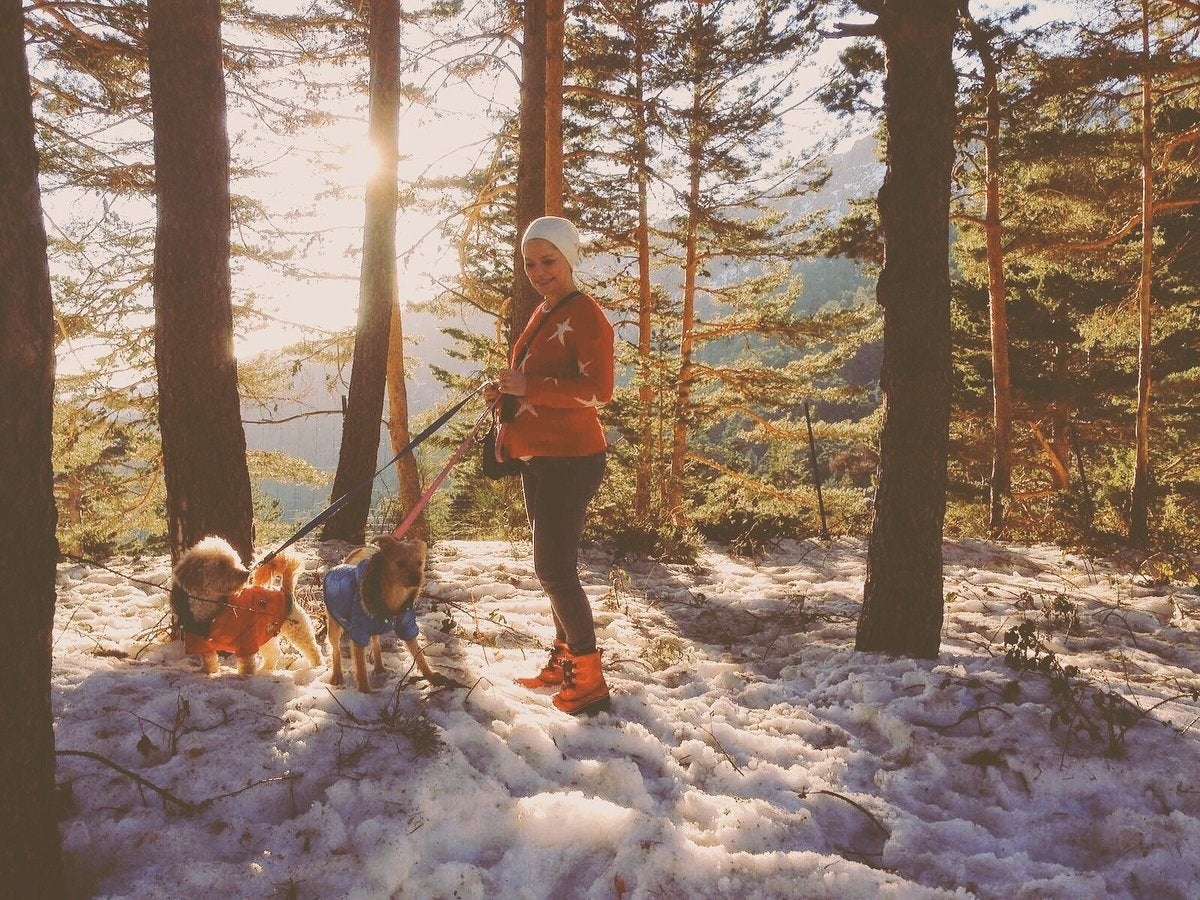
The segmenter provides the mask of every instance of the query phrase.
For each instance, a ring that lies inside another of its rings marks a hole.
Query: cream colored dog
[[[224,538],[206,537],[183,553],[174,567],[171,603],[184,633],[186,653],[200,656],[202,671],[211,674],[219,670],[219,651],[235,654],[239,673],[252,675],[257,669],[257,655],[261,652],[265,670],[272,671],[280,659],[280,634],[301,652],[313,667],[322,662],[311,619],[295,598],[295,583],[304,561],[295,553],[281,553],[252,573],[244,566],[235,550]]]

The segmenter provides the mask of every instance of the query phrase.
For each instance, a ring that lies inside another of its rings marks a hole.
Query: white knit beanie
[[[534,220],[527,228],[521,240],[522,251],[529,241],[539,239],[547,241],[556,247],[566,260],[572,271],[578,266],[580,238],[575,225],[567,219],[553,216],[545,216]]]

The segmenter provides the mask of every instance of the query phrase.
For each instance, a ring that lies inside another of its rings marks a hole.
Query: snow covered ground
[[[581,721],[556,712],[546,693],[523,691],[511,679],[541,667],[552,628],[526,545],[445,541],[432,548],[423,631],[431,663],[463,686],[436,688],[414,679],[402,644],[384,645],[389,671],[370,694],[329,686],[293,654],[288,671],[270,675],[206,677],[166,634],[166,559],[113,559],[110,571],[74,563],[60,568],[53,682],[65,857],[76,897],[513,898],[881,897],[1176,898],[1200,896],[1199,594],[1189,585],[1153,581],[1051,548],[951,542],[946,548],[947,625],[938,662],[891,659],[852,651],[867,556],[862,541],[789,544],[757,564],[708,551],[695,567],[612,562],[592,550],[584,570],[614,695],[612,712]],[[1013,653],[1043,659],[1043,673],[1006,666],[1005,635],[1029,622]],[[338,556],[340,546],[301,544],[312,572]]]

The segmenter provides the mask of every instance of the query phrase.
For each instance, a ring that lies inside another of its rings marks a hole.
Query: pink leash
[[[467,434],[447,463],[434,479],[406,517],[394,530],[392,534],[397,539],[403,537],[428,504],[433,495],[438,489],[453,468],[462,460],[483,424],[490,416],[493,408],[489,406],[487,410],[481,415],[473,427]]]

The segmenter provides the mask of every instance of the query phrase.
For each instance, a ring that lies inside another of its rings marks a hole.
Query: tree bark
[[[522,59],[519,122],[519,152],[516,205],[516,245],[514,249],[514,279],[509,317],[509,342],[510,346],[523,330],[540,298],[524,274],[524,260],[519,243],[520,237],[533,220],[546,214],[547,78],[547,0],[525,0],[523,15]]]
[[[640,7],[634,43],[634,118],[636,130],[636,172],[638,207],[637,245],[638,259],[638,430],[639,434],[638,463],[635,475],[635,516],[639,522],[648,522],[651,516],[652,488],[654,481],[655,437],[653,413],[655,394],[651,353],[654,305],[652,291],[649,213],[650,167],[649,122],[645,99],[645,80],[647,57],[645,17]]]
[[[389,411],[388,426],[393,455],[398,454],[411,440],[403,335],[402,316],[398,302],[393,309],[386,379]],[[398,491],[401,508],[406,512],[416,506],[422,494],[421,474],[414,453],[408,453],[397,461]],[[409,531],[409,536],[429,541],[430,537],[426,515],[422,513],[414,522]]]
[[[885,179],[877,198],[886,258],[877,285],[877,298],[884,310],[884,352],[880,382],[885,396],[878,487],[869,545],[866,582],[856,641],[856,649],[930,658],[938,656],[943,615],[942,550],[951,383],[949,244],[949,203],[955,120],[955,75],[951,56],[958,0],[887,0],[881,6],[877,30],[884,42],[888,68],[884,86],[884,111],[888,141]]]
[[[1131,546],[1145,548],[1149,538],[1148,522],[1151,481],[1149,453],[1149,437],[1152,373],[1152,306],[1154,202],[1153,117],[1153,99],[1150,63],[1149,0],[1142,0],[1142,49],[1144,68],[1141,78],[1142,112],[1141,166],[1142,172],[1142,244],[1141,267],[1138,290],[1139,330],[1138,368],[1138,391],[1135,433],[1135,470],[1131,490],[1129,531],[1128,538]]]
[[[397,303],[395,246],[397,195],[400,0],[369,0],[369,139],[380,156],[378,168],[370,176],[366,189],[358,316],[348,401],[343,422],[342,439],[331,499],[336,500],[354,489],[356,494],[324,524],[321,534],[323,539],[338,539],[353,543],[363,543],[372,497],[372,487],[360,488],[377,470],[385,387],[394,314]]]
[[[155,355],[159,386],[159,415],[167,496],[168,534],[173,556],[207,534],[225,536],[248,563],[253,551],[252,505],[233,344],[229,258],[230,246],[229,156],[218,0],[151,0],[148,7],[148,44],[158,210],[154,261]]]
[[[545,191],[545,215],[564,216],[564,164],[563,127],[564,53],[565,21],[564,0],[546,0],[547,20],[546,54]]]
[[[985,200],[984,223],[988,274],[989,322],[993,376],[993,456],[989,495],[989,529],[993,538],[998,537],[1003,528],[1005,500],[1011,492],[1012,407],[1006,298],[1006,282],[1001,209],[1001,179],[1000,148],[1001,113],[999,102],[998,64],[984,37],[976,31],[975,38],[984,76],[983,87],[985,95]]]
[[[0,707],[0,831],[5,835],[0,852],[0,882],[13,897],[59,897],[65,894],[55,803],[55,753],[50,692],[52,627],[55,601],[56,523],[51,456],[54,371],[53,314],[24,37],[21,0],[0,0],[0,120],[6,124],[0,130],[0,272],[4,273],[6,298],[0,305],[0,443],[0,623],[7,644],[0,669],[5,687]]]
[[[682,524],[687,518],[684,509],[684,491],[689,411],[691,406],[693,382],[693,358],[695,350],[695,306],[699,263],[698,228],[701,182],[701,139],[694,133],[689,139],[689,178],[688,215],[685,236],[684,278],[680,332],[679,366],[674,409],[670,465],[666,494],[667,510],[676,524]],[[700,99],[701,85],[698,81],[694,86],[692,120],[698,128],[703,106]]]
[[[400,2],[388,3],[387,10],[372,11],[372,17],[386,17],[387,25],[381,32],[379,46],[373,46],[373,71],[379,71],[379,77],[372,80],[371,88],[376,97],[372,102],[379,115],[372,114],[373,138],[379,141],[381,166],[378,216],[381,220],[381,247],[378,255],[380,284],[374,287],[386,296],[391,312],[386,378],[388,407],[388,430],[394,456],[411,441],[406,374],[403,317],[399,303],[395,251],[396,220],[398,209],[399,108],[400,70]],[[405,514],[418,504],[422,491],[421,477],[415,454],[409,453],[397,461],[398,490],[400,505]],[[427,517],[423,514],[413,522],[409,535],[429,541]]]

